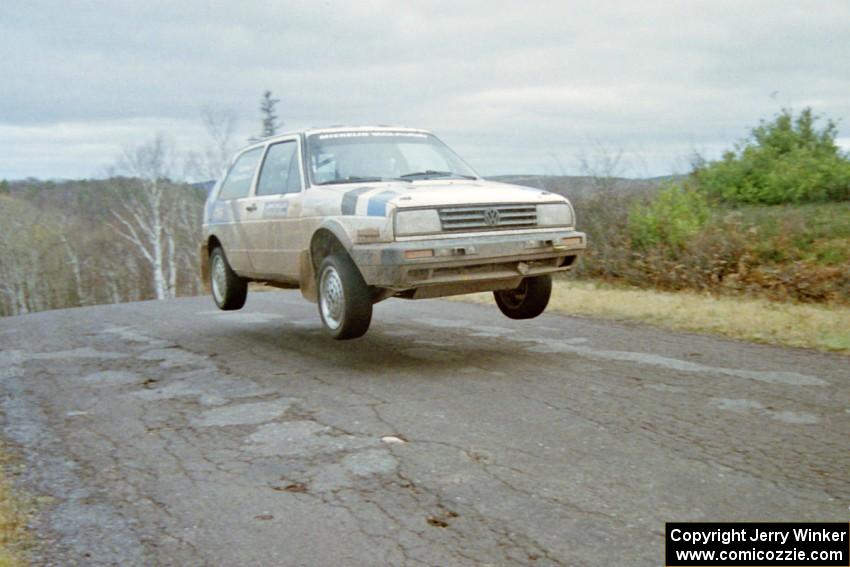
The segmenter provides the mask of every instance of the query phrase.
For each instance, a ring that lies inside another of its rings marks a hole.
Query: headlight
[[[551,204],[545,204],[537,205],[537,217],[539,226],[570,226],[574,224],[574,219],[571,206],[567,203],[555,203]]]
[[[395,235],[402,236],[440,232],[442,228],[438,212],[434,209],[419,209],[421,210],[402,211],[398,211],[395,216]]]

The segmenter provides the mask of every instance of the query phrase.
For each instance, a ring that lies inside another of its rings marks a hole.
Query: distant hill
[[[685,176],[668,176],[644,179],[636,179],[617,177],[608,178],[585,176],[556,176],[534,175],[501,175],[487,177],[487,179],[542,189],[563,195],[572,199],[583,199],[592,197],[602,192],[629,193],[636,193],[653,190],[663,183],[680,179]]]
[[[486,176],[490,180],[515,184],[547,190],[574,199],[585,199],[603,192],[634,193],[652,190],[667,181],[680,179],[685,176],[669,176],[641,179],[613,177],[526,175],[514,174],[508,175]],[[91,198],[91,194],[129,181],[123,178],[80,180],[40,180],[32,178],[24,180],[7,181],[3,187],[5,191],[18,196],[25,196],[30,200],[47,199],[51,201],[72,199],[82,197],[82,201],[96,203],[98,199]],[[188,188],[201,192],[205,197],[215,184],[215,180],[193,183],[174,183],[175,188]]]

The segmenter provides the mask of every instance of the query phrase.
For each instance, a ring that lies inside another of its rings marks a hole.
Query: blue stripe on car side
[[[386,216],[386,207],[388,201],[399,194],[397,191],[388,190],[380,193],[370,198],[367,205],[367,216]]]

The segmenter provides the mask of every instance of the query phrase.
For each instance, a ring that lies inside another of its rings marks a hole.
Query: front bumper
[[[564,229],[548,229],[511,234],[484,235],[400,241],[389,243],[354,245],[350,253],[361,272],[367,284],[397,291],[416,289],[426,290],[417,293],[416,297],[424,297],[516,287],[523,277],[547,274],[568,270],[586,247],[585,233]],[[417,258],[412,256],[425,256],[430,249],[434,256]],[[431,295],[426,291],[428,287],[438,288]]]

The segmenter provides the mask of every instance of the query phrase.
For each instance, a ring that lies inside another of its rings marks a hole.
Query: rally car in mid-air
[[[586,235],[575,230],[575,214],[567,198],[542,190],[484,180],[436,136],[424,130],[389,127],[335,127],[292,132],[260,141],[239,151],[225,174],[211,192],[205,205],[201,259],[203,278],[209,282],[215,303],[222,310],[239,309],[245,304],[249,280],[285,288],[299,288],[305,298],[318,303],[320,317],[329,333],[338,340],[363,336],[370,324],[373,304],[392,297],[414,299],[492,291],[499,309],[511,319],[529,319],[537,316],[548,306],[552,274],[569,269],[586,247]]]

